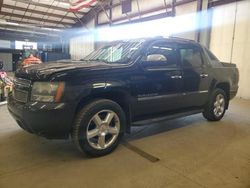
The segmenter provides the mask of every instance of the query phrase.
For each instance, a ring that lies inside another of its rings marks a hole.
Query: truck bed
[[[224,62],[221,62],[224,67],[229,67],[236,68],[236,64]]]

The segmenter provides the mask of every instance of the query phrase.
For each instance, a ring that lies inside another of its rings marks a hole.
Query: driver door
[[[137,98],[137,103],[135,112],[136,116],[140,116],[152,114],[157,114],[169,111],[178,109],[180,105],[179,103],[181,96],[182,76],[182,72],[179,63],[177,59],[177,53],[176,48],[174,43],[169,43],[165,41],[157,41],[150,46],[141,60],[140,64],[142,69],[140,75],[138,75],[138,79],[133,81],[133,87],[135,94]]]

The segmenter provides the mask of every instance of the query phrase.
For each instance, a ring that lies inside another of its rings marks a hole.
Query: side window
[[[162,66],[175,67],[177,66],[176,51],[176,50],[173,46],[173,45],[163,42],[159,42],[154,44],[148,49],[146,57],[144,58],[146,62],[150,63],[152,65],[157,65],[161,64]]]
[[[187,48],[180,48],[180,54],[181,62],[184,67],[201,67],[203,63],[202,60],[201,54],[199,50],[199,49],[194,48],[190,47],[185,47]]]

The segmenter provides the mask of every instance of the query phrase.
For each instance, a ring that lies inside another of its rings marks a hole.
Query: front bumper
[[[17,101],[11,96],[8,99],[8,109],[10,113],[16,121],[20,127],[29,132],[41,136],[52,139],[60,139],[64,138],[64,139],[68,138],[69,134],[71,130],[71,126],[73,121],[76,107],[76,104],[72,103],[47,103],[35,102],[21,103]]]

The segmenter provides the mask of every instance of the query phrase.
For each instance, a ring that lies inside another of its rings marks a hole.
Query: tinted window
[[[159,42],[152,45],[149,49],[147,53],[147,57],[145,57],[146,62],[147,61],[151,61],[153,65],[154,62],[161,62],[165,63],[165,65],[172,67],[173,67],[177,66],[176,53],[176,49],[171,45],[167,43],[163,42]]]
[[[201,67],[203,63],[202,60],[201,54],[198,48],[186,47],[188,48],[180,48],[180,56],[182,65],[186,67]]]

